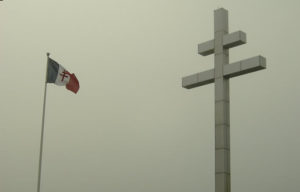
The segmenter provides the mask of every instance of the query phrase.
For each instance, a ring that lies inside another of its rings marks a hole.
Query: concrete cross
[[[182,86],[188,89],[193,88],[211,83],[215,83],[215,192],[230,192],[230,134],[230,117],[229,78],[264,69],[266,68],[266,60],[264,57],[260,56],[253,57],[248,59],[229,64],[229,53],[228,49],[246,43],[246,33],[239,31],[228,34],[228,11],[222,8],[221,8],[214,11],[214,39],[198,45],[198,53],[204,56],[206,56],[214,53],[214,69],[198,73],[188,76],[182,78]]]

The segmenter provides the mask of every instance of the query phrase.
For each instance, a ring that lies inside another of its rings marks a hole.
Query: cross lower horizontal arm
[[[260,56],[256,56],[251,58],[236,62],[231,64],[225,65],[224,64],[224,68],[223,73],[225,78],[229,78],[238,76],[252,72],[264,69],[266,68],[266,60],[264,57]],[[182,87],[189,89],[197,87],[208,84],[213,83],[215,78],[214,75],[214,69],[198,73],[188,76],[182,78]]]
[[[266,67],[266,59],[262,56],[257,56],[255,57],[254,57],[237,62],[233,63],[229,65],[225,65],[224,68],[224,77],[226,78],[230,78],[253,72],[267,68]]]

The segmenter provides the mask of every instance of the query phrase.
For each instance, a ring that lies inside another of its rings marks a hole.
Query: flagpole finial
[[[47,57],[51,56],[50,55],[49,51],[48,53],[47,51]]]

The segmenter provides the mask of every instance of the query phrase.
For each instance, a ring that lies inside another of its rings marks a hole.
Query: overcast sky
[[[229,32],[241,30],[247,34],[247,44],[230,49],[230,62],[261,55],[267,58],[267,69],[230,79],[231,125],[231,182],[233,192],[269,192],[298,191],[300,187],[300,138],[300,85],[300,42],[299,1],[239,0],[125,0],[5,0],[0,2],[0,175],[0,192],[36,192],[44,84],[46,68],[46,51],[55,60],[77,76],[81,87],[76,95],[64,88],[52,84],[48,85],[41,192],[185,192],[214,191],[214,84],[188,90],[181,88],[181,77],[213,68],[213,55],[204,57],[197,54],[197,44],[213,39],[213,10],[223,7],[229,11]]]

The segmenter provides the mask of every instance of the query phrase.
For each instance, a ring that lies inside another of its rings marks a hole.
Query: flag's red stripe
[[[66,88],[71,91],[75,93],[75,95],[78,91],[80,86],[79,87],[79,82],[74,73],[72,74],[70,74],[70,79],[68,84],[66,84]]]

